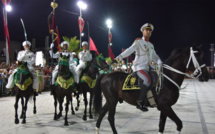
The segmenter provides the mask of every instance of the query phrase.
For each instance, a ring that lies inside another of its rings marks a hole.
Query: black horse
[[[181,121],[174,111],[171,106],[175,104],[179,97],[179,89],[184,79],[184,75],[181,75],[188,70],[193,71],[195,75],[188,75],[191,77],[197,76],[201,72],[202,64],[203,52],[200,46],[196,46],[191,49],[189,48],[181,49],[177,49],[173,51],[168,59],[164,62],[165,68],[163,68],[163,75],[165,74],[163,81],[163,87],[158,95],[155,90],[152,90],[157,105],[157,109],[160,111],[159,134],[164,132],[165,123],[167,118],[168,117],[176,123],[177,127],[177,133],[179,134],[183,126]],[[100,127],[103,118],[107,112],[109,112],[108,119],[114,134],[117,134],[117,131],[115,127],[114,119],[116,108],[117,102],[123,100],[132,105],[138,106],[137,101],[136,103],[138,97],[141,91],[137,90],[126,92],[122,91],[122,86],[124,81],[128,74],[121,72],[113,72],[115,73],[108,74],[101,78],[101,83],[100,85],[102,89],[103,94],[106,98],[106,102],[100,111],[100,113],[96,125],[96,130],[98,131]],[[100,88],[97,88],[94,101],[95,106],[95,110],[98,111],[101,105],[101,92]],[[186,70],[186,66],[188,67]],[[176,69],[177,71],[173,70]],[[197,69],[198,71],[194,70]],[[202,68],[205,69],[207,68]]]
[[[62,56],[62,53],[60,56],[60,60],[58,64],[59,66],[58,70],[58,74],[57,78],[56,83],[53,90],[54,104],[55,107],[54,120],[56,120],[60,118],[62,116],[63,106],[64,97],[66,96],[66,103],[65,112],[66,112],[64,125],[67,126],[68,124],[67,116],[69,108],[69,103],[71,102],[72,105],[72,93],[74,89],[74,79],[72,74],[69,69],[69,59],[70,55],[66,56]],[[59,112],[57,115],[57,100],[59,103]]]
[[[22,123],[25,124],[26,122],[26,117],[27,105],[30,97],[33,96],[34,105],[33,109],[33,113],[36,114],[36,97],[33,90],[32,85],[32,80],[33,82],[32,76],[29,71],[27,66],[27,62],[18,62],[18,66],[17,71],[14,75],[14,83],[15,85],[14,89],[16,93],[16,99],[14,107],[15,107],[15,124],[18,124],[19,122],[17,110],[18,110],[18,103],[20,98],[21,98],[22,110],[20,118],[23,118]]]
[[[81,77],[83,74],[86,78],[86,76],[93,80],[96,80],[96,78],[96,77],[99,73],[100,70],[107,70],[109,69],[109,65],[107,64],[105,59],[101,53],[100,55],[96,56],[93,60],[89,62],[85,69],[83,71]],[[82,93],[83,93],[84,99],[85,108],[83,118],[81,119],[86,120],[87,120],[87,107],[88,103],[87,96],[87,92],[91,93],[90,94],[89,113],[89,118],[91,119],[93,118],[92,113],[92,100],[94,96],[94,84],[91,86],[84,81],[83,80],[83,76],[80,80],[80,88],[78,92],[79,94]],[[79,101],[77,98],[78,104],[79,107]],[[78,110],[78,107],[76,107],[76,110]],[[97,81],[95,83],[96,86]]]

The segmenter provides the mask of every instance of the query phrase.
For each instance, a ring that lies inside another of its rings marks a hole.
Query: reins
[[[193,51],[192,46],[190,49],[190,56],[186,67],[188,70],[189,65],[192,59],[193,63],[194,67],[195,67],[195,71],[191,74],[185,73],[178,70],[168,65],[164,64],[163,65],[162,67],[171,71],[179,74],[184,75],[190,78],[198,78],[202,73],[201,67],[202,68],[206,66],[205,64],[204,64],[200,66],[194,54],[199,52],[197,51]],[[162,75],[176,86],[179,90],[181,89],[179,85],[169,77],[162,72],[161,71],[161,75]],[[199,72],[199,75],[196,74]]]

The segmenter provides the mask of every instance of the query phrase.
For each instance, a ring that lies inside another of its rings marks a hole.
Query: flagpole
[[[55,0],[53,0],[53,2],[51,2],[51,6],[53,8],[53,15],[52,15],[52,25],[53,25],[53,23],[55,23],[55,22],[53,22],[54,20],[53,20],[53,17],[56,17],[54,16],[55,15],[55,10],[58,7],[58,4],[55,2]],[[51,51],[52,51],[52,55],[51,55],[51,74],[53,70],[53,48],[51,48]],[[54,40],[56,40],[54,39],[54,31],[55,30],[54,27],[51,28],[51,32],[52,32],[52,42],[54,46]],[[52,75],[51,75],[51,86],[53,83],[52,83]],[[55,19],[55,18],[54,18]],[[53,29],[52,28],[53,28]]]

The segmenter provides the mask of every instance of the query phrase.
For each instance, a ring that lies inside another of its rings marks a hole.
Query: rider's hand
[[[51,49],[53,49],[54,45],[55,44],[51,43],[50,48]]]
[[[118,61],[122,61],[123,59],[124,58],[120,55],[116,57],[115,60]]]

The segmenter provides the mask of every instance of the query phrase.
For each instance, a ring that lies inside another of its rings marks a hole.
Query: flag
[[[6,44],[6,63],[9,64],[11,64],[8,62],[10,62],[9,58],[10,48],[10,40],[8,27],[7,20],[7,15],[5,10],[3,10],[3,15],[4,25],[4,29]]]
[[[93,41],[91,37],[90,38],[90,49],[91,51],[95,51],[97,54],[98,56],[99,54],[99,53],[96,47],[94,42]]]
[[[78,21],[79,23],[79,30],[81,34],[84,28],[84,21],[82,17],[79,17]]]
[[[57,36],[57,38],[58,36],[57,41],[58,46],[60,43],[60,39],[58,27],[56,27]]]
[[[109,50],[108,55],[112,60],[114,60],[115,56],[113,53],[111,48],[109,44],[108,47],[108,52]]]

